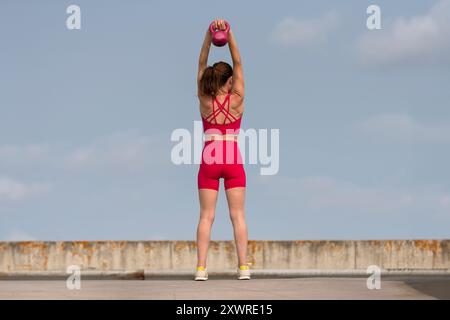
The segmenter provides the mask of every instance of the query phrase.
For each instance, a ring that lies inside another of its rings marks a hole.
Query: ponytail
[[[226,82],[233,73],[232,67],[227,63],[223,62],[217,62],[212,66],[208,66],[204,71],[199,85],[201,94],[215,97],[219,91],[219,90]]]

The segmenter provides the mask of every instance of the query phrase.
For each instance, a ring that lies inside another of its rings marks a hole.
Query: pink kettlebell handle
[[[230,28],[230,26],[228,22],[226,21],[224,21],[226,26],[226,29],[224,30],[217,30],[219,31],[223,31],[227,33],[229,32]],[[213,34],[217,31],[216,30],[214,27],[214,23],[213,21],[210,25],[210,29],[209,27],[211,33]]]

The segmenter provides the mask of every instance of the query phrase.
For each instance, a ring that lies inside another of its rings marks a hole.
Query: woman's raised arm
[[[212,37],[210,32],[209,29],[208,29],[205,35],[199,58],[197,81],[198,85],[199,84],[201,79],[204,71],[206,69],[207,65],[208,58],[211,45]]]
[[[244,97],[244,83],[243,70],[240,53],[232,30],[230,30],[228,36],[228,42],[231,55],[233,64],[233,78],[232,93],[238,95],[242,100]]]

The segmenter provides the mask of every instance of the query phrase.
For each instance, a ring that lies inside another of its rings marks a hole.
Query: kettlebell
[[[212,42],[215,46],[220,47],[221,47],[227,44],[228,40],[228,33],[230,29],[230,25],[225,21],[226,30],[216,30],[214,27],[214,23],[210,23],[210,30],[212,37]]]

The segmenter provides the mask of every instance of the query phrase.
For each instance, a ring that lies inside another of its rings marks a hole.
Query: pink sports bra
[[[224,134],[238,134],[240,129],[241,121],[242,116],[237,118],[230,113],[230,98],[231,94],[229,92],[222,104],[214,97],[212,97],[213,110],[211,114],[205,118],[202,115],[202,119],[204,132],[211,129],[217,130]],[[221,113],[225,115],[225,117],[222,123],[218,123],[216,116]],[[217,108],[215,107],[215,103],[217,103]]]

